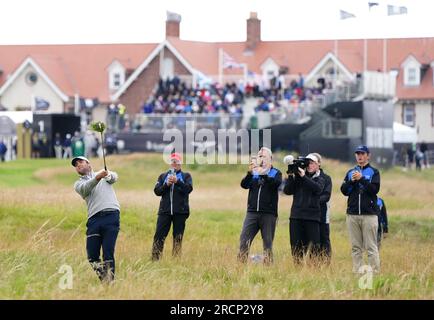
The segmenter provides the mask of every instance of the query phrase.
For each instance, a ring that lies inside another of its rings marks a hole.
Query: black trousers
[[[89,218],[86,225],[87,229],[86,233],[87,237],[86,246],[88,259],[101,281],[110,281],[114,280],[115,268],[115,259],[114,255],[116,242],[120,227],[120,214],[118,210],[111,211],[106,211],[98,213]],[[100,255],[101,247],[103,252],[103,262],[101,263]]]
[[[243,225],[242,231],[240,237],[240,245],[238,257],[239,260],[244,263],[248,261],[247,260],[251,244],[257,233],[261,230],[261,237],[262,235],[264,253],[265,257],[264,262],[267,263],[271,263],[273,260],[272,246],[274,238],[277,218],[275,215],[266,213],[253,213],[247,212]]]
[[[295,263],[300,264],[305,256],[309,253],[309,258],[315,258],[319,255],[320,235],[320,231],[319,222],[315,221],[298,219],[290,219],[289,229],[290,233],[290,242],[292,255]]]
[[[332,248],[331,250],[330,233],[330,225],[327,223],[320,223],[319,228],[320,226],[320,252],[321,256],[324,260],[326,263],[330,263]]]
[[[189,215],[179,215],[175,214],[173,215],[159,214],[157,219],[156,230],[153,241],[152,252],[152,260],[158,260],[161,258],[164,247],[164,243],[167,236],[169,232],[171,226],[173,223],[173,242],[172,255],[177,256],[181,254],[182,241],[185,228],[185,223]]]

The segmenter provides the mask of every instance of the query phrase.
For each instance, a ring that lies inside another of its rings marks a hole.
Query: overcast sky
[[[135,43],[158,42],[164,40],[165,30],[166,10],[182,14],[181,38],[185,40],[210,41],[246,41],[246,21],[251,11],[256,11],[261,20],[262,40],[268,41],[275,40],[324,39],[404,37],[434,37],[434,23],[432,22],[434,10],[434,0],[268,0],[75,0],[2,0],[0,7],[0,44],[121,43]],[[408,13],[404,15],[387,16],[387,4],[407,7]],[[344,10],[355,15],[355,18],[340,20],[339,10]],[[380,4],[368,10],[368,2],[376,2]]]

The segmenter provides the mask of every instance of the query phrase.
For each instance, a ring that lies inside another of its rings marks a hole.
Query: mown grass
[[[158,263],[151,263],[150,255],[159,199],[151,192],[156,178],[166,167],[161,160],[161,155],[138,155],[108,157],[108,166],[119,173],[120,180],[116,188],[122,207],[121,228],[116,249],[117,267],[117,280],[113,286],[101,285],[86,261],[85,238],[86,209],[84,203],[71,189],[76,176],[68,160],[39,160],[0,164],[1,197],[0,206],[0,298],[5,299],[434,299],[434,199],[430,196],[434,189],[434,180],[425,179],[420,172],[402,172],[398,168],[382,172],[382,193],[388,208],[391,234],[384,240],[381,250],[382,272],[375,276],[372,290],[363,290],[358,287],[359,278],[351,273],[350,247],[345,224],[345,199],[339,192],[340,183],[350,165],[326,160],[325,167],[333,179],[331,237],[333,249],[333,258],[330,267],[294,267],[290,253],[288,220],[291,197],[281,196],[279,204],[279,218],[274,245],[275,262],[270,268],[257,264],[239,265],[236,260],[239,236],[245,212],[247,192],[239,188],[239,182],[245,171],[245,166],[209,166],[193,165],[188,168],[194,178],[194,190],[191,196],[192,213],[187,223],[182,257],[171,258],[171,236],[167,239],[163,259]],[[62,274],[57,272],[63,264],[71,265],[74,273],[74,286],[72,290],[61,290],[58,284]],[[259,253],[263,250],[259,234],[252,245],[251,253]],[[103,164],[98,158],[91,161],[96,169]],[[276,167],[285,170],[278,160],[283,155],[276,155]],[[425,176],[433,175],[432,171],[424,170]]]

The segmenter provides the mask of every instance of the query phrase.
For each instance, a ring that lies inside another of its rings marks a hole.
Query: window
[[[404,76],[405,83],[403,83],[407,86],[416,86],[420,84],[420,69],[415,67],[409,67],[405,69],[405,78]]]
[[[421,70],[423,66],[413,55],[409,55],[401,65],[401,68],[402,66],[404,72],[403,77],[403,84],[406,86],[418,86],[420,85],[421,75]]]
[[[415,125],[415,107],[414,103],[403,104],[403,124],[409,126],[414,127]]]
[[[326,70],[326,75],[334,76],[335,72],[335,68],[337,72],[337,68],[333,67],[331,67]]]
[[[416,82],[416,69],[412,68],[409,68],[408,71],[408,81],[409,83],[413,83]]]
[[[261,65],[261,68],[263,73],[263,77],[266,79],[270,80],[274,77],[278,77],[279,73],[279,65],[275,63],[273,59],[269,58]]]
[[[115,73],[113,76],[113,88],[119,88],[121,84],[121,75],[119,73]]]
[[[109,89],[115,91],[113,90],[117,90],[124,84],[125,80],[125,68],[116,60],[112,62],[112,63],[108,68],[108,81]]]
[[[38,77],[36,73],[32,72],[30,72],[26,74],[25,79],[26,83],[31,86],[33,86],[38,81]]]
[[[173,78],[175,74],[174,69],[174,62],[172,58],[164,58],[163,62],[163,66],[161,75],[162,79],[166,80],[167,79],[171,79]]]

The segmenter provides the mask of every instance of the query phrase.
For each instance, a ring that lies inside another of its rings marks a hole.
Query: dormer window
[[[108,67],[109,79],[109,86],[110,90],[116,90],[120,88],[122,86],[125,81],[125,68],[116,60],[112,62],[112,64]]]
[[[174,69],[174,62],[172,58],[164,58],[163,63],[162,72],[161,70],[161,75],[160,75],[163,80],[170,79],[172,79],[173,78],[175,74]]]
[[[419,85],[418,75],[418,69],[414,68],[407,68],[406,72],[406,82],[405,84],[409,86],[415,86]]]
[[[118,73],[114,73],[113,76],[113,88],[119,88],[121,84],[121,74]]]
[[[269,58],[261,65],[261,67],[262,71],[265,78],[270,80],[271,79],[274,77],[277,77],[279,74],[279,66],[273,59]]]
[[[404,62],[402,66],[404,69],[404,85],[407,86],[416,86],[420,85],[421,75],[421,65],[414,57],[410,55]]]

